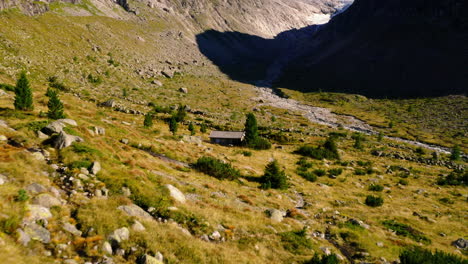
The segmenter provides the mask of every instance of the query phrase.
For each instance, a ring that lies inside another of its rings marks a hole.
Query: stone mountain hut
[[[245,135],[245,132],[241,131],[212,131],[209,136],[211,141],[211,143],[215,144],[226,145],[240,145],[244,139]]]

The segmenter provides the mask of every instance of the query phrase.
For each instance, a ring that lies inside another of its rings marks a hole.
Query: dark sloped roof
[[[241,139],[245,136],[245,132],[241,131],[212,131],[210,134],[210,138],[218,138],[235,139]]]

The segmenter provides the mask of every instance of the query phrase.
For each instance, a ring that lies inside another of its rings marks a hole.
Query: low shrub
[[[448,175],[444,177],[443,176],[438,179],[437,184],[442,186],[446,185],[455,186],[467,186],[468,184],[468,170],[461,171],[459,170],[454,170]]]
[[[369,195],[366,197],[365,204],[372,207],[378,207],[383,205],[383,201],[384,202],[382,197],[372,196],[373,195]]]
[[[26,190],[22,189],[21,188],[18,192],[17,197],[16,195],[15,200],[19,202],[23,202],[29,200],[29,197]]]
[[[312,248],[312,243],[306,234],[306,229],[301,229],[303,230],[285,232],[280,234],[281,240],[282,243],[284,248],[294,254],[302,254],[308,251]]]
[[[266,150],[271,149],[271,144],[268,140],[268,139],[261,137],[259,137],[253,142],[248,146],[250,147],[257,150]]]
[[[398,183],[401,185],[407,186],[409,183],[409,181],[405,179],[400,179]]]
[[[438,200],[442,203],[447,204],[454,204],[454,201],[449,198],[443,197],[445,198],[441,198]]]
[[[442,264],[440,263],[447,264],[468,264],[468,260],[462,258],[456,255],[446,253],[441,251],[437,251],[433,252],[429,250],[416,247],[413,248],[409,248],[404,250],[399,256],[401,264]]]
[[[326,171],[322,169],[317,169],[312,172],[319,177],[324,176],[326,173]]]
[[[306,264],[339,264],[340,262],[338,258],[335,254],[328,255],[324,255],[320,257],[318,254],[314,254],[314,257],[311,259],[303,263]]]
[[[217,159],[209,157],[202,157],[197,160],[197,162],[193,164],[194,168],[199,171],[221,180],[227,179],[230,180],[234,180],[241,176],[240,171],[234,168],[229,164]]]
[[[395,232],[397,235],[407,237],[417,242],[421,242],[425,244],[430,244],[431,240],[428,238],[421,232],[415,229],[408,225],[397,222],[394,220],[387,220],[382,222],[383,225],[387,228]]]
[[[301,157],[297,163],[295,163],[301,167],[306,168],[311,168],[313,165],[313,163],[309,162],[306,157]]]
[[[246,157],[251,157],[252,156],[252,152],[248,151],[243,151],[242,154]]]
[[[313,172],[303,171],[298,171],[297,174],[303,178],[311,182],[315,182],[317,179],[317,174],[316,176]]]
[[[334,177],[338,176],[342,174],[343,170],[342,168],[334,168],[329,170],[328,169],[328,174],[333,177]]]
[[[379,192],[383,191],[384,187],[381,185],[375,184],[371,184],[369,187],[369,191],[374,191]]]
[[[302,146],[293,153],[320,160],[323,159],[340,159],[337,147],[333,137],[329,137],[323,145],[315,148],[315,147],[310,146],[306,145]]]

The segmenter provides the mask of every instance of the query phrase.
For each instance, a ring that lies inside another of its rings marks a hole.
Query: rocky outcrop
[[[52,144],[53,147],[57,149],[62,149],[70,146],[75,142],[81,142],[85,141],[80,137],[71,135],[69,135],[65,132],[63,130],[54,140]]]

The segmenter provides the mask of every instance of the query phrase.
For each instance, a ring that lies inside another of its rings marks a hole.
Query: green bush
[[[312,172],[302,171],[298,170],[297,173],[298,175],[307,180],[311,182],[315,182],[317,179],[317,175],[316,175]]]
[[[313,163],[309,162],[306,157],[301,157],[297,163],[295,163],[301,167],[306,168],[311,168],[313,165]]]
[[[285,232],[280,234],[281,240],[282,243],[284,248],[294,254],[302,254],[308,252],[312,247],[312,243],[306,234],[306,229],[301,229],[303,230]]]
[[[217,159],[209,157],[202,157],[197,160],[197,162],[192,166],[199,171],[221,180],[227,179],[230,180],[234,180],[241,176],[240,171],[234,168],[229,164]]]
[[[285,171],[280,169],[279,163],[275,160],[266,165],[264,175],[262,176],[260,180],[261,184],[261,188],[266,189],[272,188],[277,189],[284,189],[288,188],[287,175],[286,177]]]
[[[319,177],[324,176],[326,173],[326,171],[322,169],[317,169],[313,171],[315,175],[317,175]]]
[[[147,113],[144,118],[144,124],[143,124],[145,128],[151,128],[153,125],[153,115],[151,113]]]
[[[365,170],[361,168],[356,168],[354,172],[355,175],[361,175],[359,176],[366,175],[366,170]]]
[[[379,192],[383,191],[384,187],[381,185],[375,184],[371,184],[369,187],[369,191],[374,191]]]
[[[387,220],[382,222],[383,225],[387,228],[395,232],[397,235],[407,237],[417,242],[421,242],[425,244],[430,244],[431,240],[428,238],[421,232],[415,229],[408,225],[397,222],[394,220]]]
[[[18,193],[15,199],[15,200],[19,202],[23,202],[29,200],[29,197],[26,191],[27,190],[21,189],[18,192]]]
[[[91,74],[90,73],[87,77],[88,82],[90,82],[92,84],[98,85],[102,83],[103,79],[99,76],[96,77]]]
[[[90,147],[82,143],[76,143],[71,146],[72,151],[78,154],[93,154],[102,155],[102,153],[98,150]]]
[[[451,160],[460,160],[461,158],[461,150],[459,146],[457,146],[459,145],[455,146],[452,150],[450,157]]]
[[[443,176],[438,179],[437,184],[442,186],[446,185],[455,186],[467,186],[468,184],[468,170],[461,171],[453,170],[448,176],[444,177]]]
[[[0,83],[0,89],[5,90],[3,91],[7,91],[14,92],[15,90],[15,86],[7,84]]]
[[[409,181],[405,179],[400,179],[398,183],[402,185],[407,186],[409,183]]]
[[[7,218],[2,218],[0,221],[0,227],[3,232],[9,235],[13,235],[20,226],[21,224],[21,220],[19,216],[15,215]]]
[[[343,170],[342,168],[334,168],[329,170],[328,169],[328,173],[331,177],[335,177],[338,176],[342,174]]]
[[[311,259],[303,263],[306,264],[339,264],[340,262],[338,258],[335,254],[328,255],[324,255],[320,257],[318,254],[314,254],[314,257]]]
[[[62,82],[58,81],[58,78],[56,76],[52,76],[48,78],[49,86],[58,90],[63,91],[69,91],[69,87],[68,89]]]
[[[323,145],[316,148],[315,148],[311,146],[304,145],[306,146],[302,146],[293,153],[320,160],[323,159],[337,159],[341,158],[339,156],[337,147],[333,137],[329,137]]]
[[[442,203],[447,204],[454,204],[454,201],[449,198],[443,197],[445,198],[441,198],[438,200]]]
[[[252,152],[248,151],[243,151],[242,154],[246,157],[251,157],[252,156]]]
[[[383,199],[384,198],[375,196],[369,195],[366,197],[365,204],[372,207],[378,207],[382,205],[383,205]]]
[[[249,146],[257,150],[266,150],[271,149],[271,143],[266,139],[262,137],[259,137]]]
[[[429,250],[417,247],[413,247],[415,248],[405,249],[399,256],[401,264],[468,264],[468,260],[462,258],[456,255],[450,254],[444,252],[438,251],[433,252]]]

